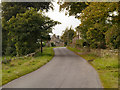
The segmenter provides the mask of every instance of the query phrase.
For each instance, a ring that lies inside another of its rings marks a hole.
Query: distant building
[[[64,46],[64,42],[61,40],[59,36],[57,36],[54,34],[51,38],[50,43],[54,43],[54,45],[58,47],[59,46]]]

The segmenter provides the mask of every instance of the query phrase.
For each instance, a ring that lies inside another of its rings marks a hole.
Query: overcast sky
[[[53,2],[54,7],[54,11],[50,10],[48,13],[45,14],[48,16],[52,19],[58,21],[62,23],[62,24],[57,25],[54,27],[53,34],[60,35],[61,36],[63,31],[67,28],[65,27],[71,27],[71,25],[73,29],[80,24],[80,20],[77,19],[73,16],[69,16],[69,17],[65,15],[65,12],[59,12],[59,4],[58,6],[57,2]]]

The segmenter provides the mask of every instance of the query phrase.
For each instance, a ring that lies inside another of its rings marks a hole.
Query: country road
[[[73,52],[69,50],[64,47],[59,47],[61,48],[54,48],[55,54],[54,58],[49,62],[48,63],[37,70],[31,73],[14,80],[3,86],[3,88],[102,88],[102,86],[97,73],[93,67],[85,60],[81,58],[81,57],[77,55]]]

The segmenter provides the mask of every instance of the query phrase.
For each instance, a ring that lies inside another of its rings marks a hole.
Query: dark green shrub
[[[57,46],[52,42],[51,45],[53,47]]]
[[[44,48],[46,44],[45,43],[44,41],[42,44],[42,45]]]

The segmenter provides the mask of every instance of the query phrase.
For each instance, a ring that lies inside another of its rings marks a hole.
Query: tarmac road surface
[[[75,53],[69,50],[64,47],[59,47],[61,48],[54,48],[55,54],[54,58],[49,62],[48,63],[37,70],[33,72],[23,76],[19,78],[14,80],[3,86],[3,88],[102,88],[102,86],[97,73],[93,67],[85,60],[79,56],[75,54]]]

